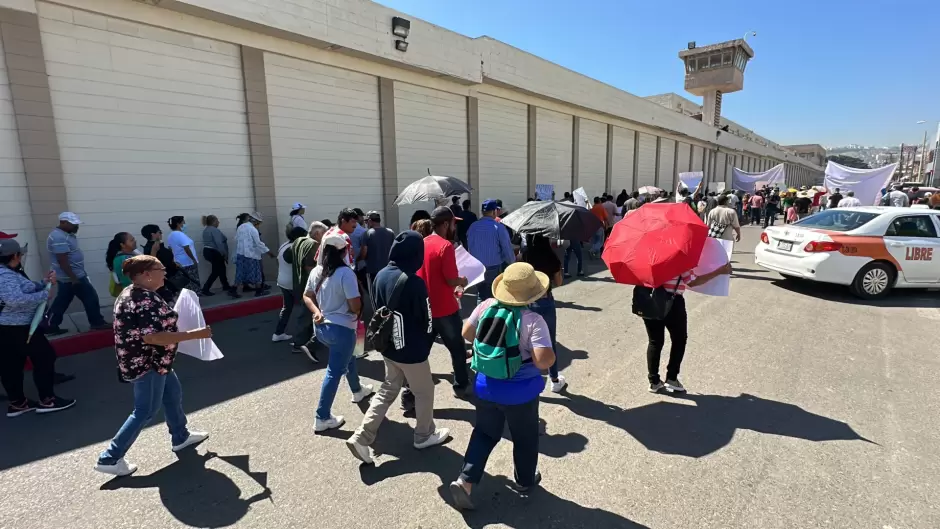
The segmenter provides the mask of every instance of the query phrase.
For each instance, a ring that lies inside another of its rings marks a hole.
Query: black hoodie
[[[424,258],[424,244],[422,236],[414,231],[405,231],[396,236],[389,255],[389,264],[376,275],[374,287],[375,307],[387,306],[400,275],[405,274],[407,278],[397,304],[393,337],[394,350],[387,351],[384,356],[398,363],[409,364],[421,363],[428,359],[432,345],[430,307],[426,283],[415,273],[422,267]]]

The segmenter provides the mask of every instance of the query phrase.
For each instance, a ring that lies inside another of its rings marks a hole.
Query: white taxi
[[[755,249],[755,262],[762,267],[788,277],[845,285],[857,296],[868,299],[883,297],[893,288],[927,288],[940,286],[940,210],[888,207],[864,206],[830,209],[807,217],[793,224],[768,227],[761,235],[761,241]]]

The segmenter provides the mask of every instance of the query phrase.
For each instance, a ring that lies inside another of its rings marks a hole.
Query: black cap
[[[454,215],[453,211],[448,207],[442,206],[434,209],[431,214],[431,220],[434,225],[439,225],[452,220],[462,220]]]
[[[379,212],[375,211],[371,211],[367,214],[367,218],[372,221],[376,222],[380,222],[381,220],[381,216]]]

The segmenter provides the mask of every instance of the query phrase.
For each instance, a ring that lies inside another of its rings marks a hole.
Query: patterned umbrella
[[[396,198],[394,202],[395,205],[409,204],[428,201],[471,193],[471,187],[466,183],[454,177],[448,176],[429,175],[414,182],[406,187]]]

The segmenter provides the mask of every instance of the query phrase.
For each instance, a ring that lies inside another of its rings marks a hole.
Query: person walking
[[[419,450],[445,442],[451,435],[447,428],[437,428],[433,420],[434,400],[434,384],[428,359],[432,344],[431,336],[432,324],[426,285],[417,274],[423,263],[424,253],[424,239],[415,231],[404,231],[395,238],[390,250],[389,263],[375,276],[374,299],[377,307],[384,307],[390,311],[391,341],[382,353],[385,365],[385,380],[372,400],[360,426],[348,440],[347,445],[354,457],[367,464],[373,463],[370,449],[389,408],[394,402],[406,381],[414,398],[416,422],[412,445]]]
[[[133,281],[116,299],[114,307],[114,338],[119,380],[133,385],[134,409],[106,448],[99,456],[95,470],[107,474],[118,476],[130,475],[138,469],[137,465],[127,462],[124,457],[143,429],[162,407],[171,437],[172,451],[177,452],[207,439],[209,433],[189,430],[182,406],[182,388],[174,368],[178,344],[184,341],[210,338],[212,333],[209,327],[183,332],[179,331],[177,325],[178,314],[155,291],[163,285],[166,270],[157,258],[147,255],[130,257],[122,264],[122,272]]]
[[[202,295],[198,265],[194,241],[186,233],[187,225],[184,216],[174,216],[167,220],[171,232],[166,241],[166,245],[173,253],[174,261],[186,280],[184,287],[198,294]]]
[[[552,349],[556,355],[556,361],[549,368],[552,393],[560,393],[567,385],[566,378],[558,373],[557,362],[558,353],[556,336],[557,320],[555,300],[552,293],[552,286],[558,287],[563,283],[561,264],[548,238],[541,235],[534,235],[527,246],[522,260],[532,265],[535,270],[546,275],[550,280],[546,295],[528,306],[530,310],[543,317],[548,328],[551,339]]]
[[[279,342],[292,340],[292,336],[285,333],[291,315],[296,301],[294,288],[292,264],[284,254],[290,252],[293,244],[297,239],[306,236],[309,232],[304,228],[294,227],[288,235],[288,241],[280,246],[277,253],[278,271],[276,282],[282,294],[282,308],[279,314],[279,318],[271,342]]]
[[[738,242],[741,237],[741,230],[737,215],[735,211],[727,206],[728,199],[727,195],[723,195],[717,198],[717,206],[708,213],[705,223],[709,228],[709,236],[716,238]],[[755,203],[753,196],[750,203],[753,209]]]
[[[315,335],[312,314],[307,308],[303,300],[304,292],[310,273],[316,266],[315,256],[318,251],[321,239],[329,228],[321,221],[314,221],[310,226],[307,236],[296,239],[292,244],[289,251],[285,251],[284,259],[292,265],[291,276],[294,287],[294,299],[299,303],[295,332],[293,338],[292,353],[304,353],[314,364],[319,362],[317,351],[319,344],[315,339]]]
[[[0,355],[0,379],[8,400],[7,417],[16,417],[32,411],[42,414],[59,411],[72,407],[76,400],[57,397],[54,392],[56,353],[41,330],[37,330],[30,339],[29,332],[33,317],[41,304],[48,301],[51,293],[45,289],[48,284],[54,285],[57,279],[55,271],[48,272],[41,282],[31,281],[23,271],[22,265],[27,249],[12,238],[0,239],[0,341],[3,345],[3,351]],[[31,360],[33,380],[39,396],[39,402],[27,399],[23,386],[24,369],[27,357]]]
[[[590,254],[592,258],[598,258],[604,243],[604,237],[607,228],[611,223],[606,210],[602,205],[600,197],[594,197],[593,201],[595,205],[591,208],[591,212],[600,220],[602,225],[592,237],[592,244]]]
[[[163,241],[163,234],[161,228],[157,225],[153,224],[149,224],[142,227],[141,232],[142,237],[147,241],[143,249],[143,254],[152,256],[157,258],[166,270],[165,277],[164,286],[156,291],[167,303],[173,303],[181,289],[174,282],[181,284],[187,281],[179,272],[173,257],[172,251],[167,247]]]
[[[417,274],[426,282],[432,317],[432,340],[440,336],[451,357],[454,374],[453,389],[456,396],[464,397],[469,389],[469,378],[466,366],[466,349],[461,333],[462,320],[460,316],[458,298],[468,283],[467,278],[459,275],[453,243],[456,227],[456,222],[452,211],[446,207],[438,207],[430,214],[434,232],[424,239],[424,258],[423,263]]]
[[[836,207],[838,208],[853,207],[862,206],[861,202],[855,195],[854,191],[848,191],[845,197],[839,201]]]
[[[488,458],[500,440],[507,423],[512,439],[516,487],[524,493],[539,483],[542,476],[537,472],[539,442],[539,396],[545,385],[540,372],[556,362],[550,334],[544,318],[526,307],[543,297],[549,288],[549,278],[526,263],[511,264],[494,282],[493,298],[476,307],[463,327],[463,337],[474,342],[473,361],[477,369],[475,388],[477,396],[475,425],[469,441],[460,476],[448,486],[457,509],[473,509],[472,489],[482,478]],[[507,354],[517,346],[519,364],[511,363]],[[506,332],[492,332],[491,329],[504,329]],[[505,368],[514,364],[515,370]]]
[[[130,279],[123,275],[122,268],[123,261],[133,256],[137,247],[137,242],[131,234],[126,232],[118,232],[109,243],[106,252],[105,262],[108,269],[111,274],[111,280],[117,289],[122,289],[131,284]]]
[[[344,260],[349,267],[354,268],[358,255],[354,253],[352,240],[351,236],[355,231],[358,224],[359,216],[354,209],[349,208],[345,208],[338,214],[336,225],[329,228],[323,237],[335,235],[346,241],[346,250],[344,254]],[[317,264],[322,264],[322,254],[323,246],[321,245],[316,256]]]
[[[844,198],[840,191],[840,188],[835,188],[834,192],[828,196],[828,208],[831,209],[837,208],[842,199]]]
[[[768,225],[773,226],[779,209],[780,197],[778,193],[770,192],[765,201],[765,212],[763,222],[763,228],[767,228]]]
[[[498,213],[498,201],[491,199],[487,199],[482,204],[482,217],[470,226],[467,233],[467,249],[471,255],[483,264],[485,268],[483,281],[477,285],[477,304],[491,297],[491,285],[496,276],[501,272],[503,265],[515,262],[515,253],[512,246],[509,233],[504,225],[495,220]]]
[[[462,211],[459,217],[461,219],[457,224],[457,237],[461,244],[466,248],[468,247],[467,234],[471,225],[478,220],[477,216],[471,209],[472,202],[468,199],[463,201],[462,206]]]
[[[888,205],[895,207],[910,207],[910,200],[907,194],[902,189],[901,185],[895,185],[887,195],[887,199]]]
[[[762,212],[764,205],[764,198],[762,194],[758,192],[753,195],[749,200],[749,210],[751,214],[750,225],[760,224]]]
[[[317,339],[329,348],[328,363],[316,411],[315,432],[321,432],[342,426],[346,420],[341,416],[332,416],[331,409],[341,378],[345,375],[352,394],[352,402],[359,403],[373,393],[373,385],[361,384],[356,367],[356,360],[353,355],[356,344],[357,325],[361,308],[361,300],[358,282],[354,271],[347,263],[348,238],[328,233],[323,237],[320,248],[321,261],[309,276],[303,298],[307,308],[313,315]]]
[[[52,336],[64,334],[69,331],[60,327],[67,309],[75,297],[79,298],[84,308],[91,330],[106,330],[111,328],[101,314],[98,294],[89,279],[84,266],[84,252],[80,249],[77,237],[81,220],[74,212],[63,212],[58,217],[59,225],[49,233],[46,243],[46,248],[52,258],[51,267],[57,278],[56,285],[57,291],[48,313],[49,325],[46,334]]]
[[[369,297],[373,300],[372,309],[376,307],[373,296],[373,285],[377,274],[390,262],[390,251],[395,239],[395,233],[390,229],[381,225],[381,215],[376,211],[372,211],[367,214],[368,229],[362,239],[360,261],[366,263],[366,286],[369,291]],[[364,318],[365,322],[371,318]]]
[[[305,205],[299,202],[292,204],[292,208],[289,214],[289,220],[285,234],[289,236],[290,232],[295,228],[303,228],[306,234],[308,228],[303,215],[305,214]]]
[[[647,359],[649,389],[650,393],[656,393],[665,388],[669,393],[685,393],[686,389],[679,380],[681,364],[684,357],[688,336],[688,319],[684,295],[687,288],[702,285],[721,275],[729,275],[733,271],[730,262],[709,273],[696,276],[690,270],[665,283],[662,287],[673,294],[671,308],[661,320],[643,318],[648,338]],[[665,383],[660,379],[659,370],[662,350],[665,343],[665,333],[668,329],[671,347]]]
[[[269,257],[276,258],[275,254],[261,241],[258,227],[264,222],[261,214],[257,212],[247,214],[247,221],[238,226],[236,233],[236,268],[235,285],[251,286],[256,289],[255,296],[260,297],[267,293],[271,287],[263,282],[262,271],[262,258],[266,253]]]
[[[234,298],[240,298],[236,288],[230,285],[227,278],[227,265],[230,253],[226,237],[219,228],[220,222],[216,215],[208,215],[201,218],[201,222],[204,227],[203,236],[203,257],[211,264],[211,273],[201,289],[203,295],[212,296],[211,287],[218,278],[224,291]]]

